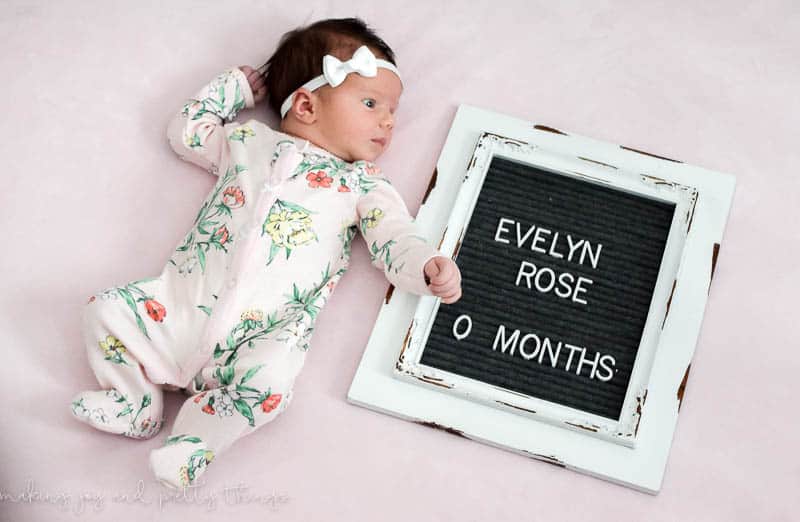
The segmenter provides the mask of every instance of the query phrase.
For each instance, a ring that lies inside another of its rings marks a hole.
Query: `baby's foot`
[[[102,431],[117,434],[124,434],[131,424],[128,418],[119,418],[118,413],[122,410],[114,396],[106,391],[88,391],[82,392],[75,396],[71,403],[71,411],[76,418]]]
[[[130,424],[128,430],[122,434],[130,438],[141,439],[149,439],[159,433],[163,425],[164,419],[162,418],[154,421],[149,417],[135,421]]]
[[[152,420],[152,417],[140,415],[146,408],[150,413],[155,411],[148,406],[152,405],[150,394],[146,394],[137,404],[130,403],[125,396],[115,389],[110,390],[88,391],[82,392],[75,396],[71,403],[71,411],[76,418],[102,431],[140,439],[150,438],[160,431],[163,423],[163,419]]]
[[[199,437],[187,435],[170,436],[163,447],[150,451],[150,466],[151,470],[162,484],[171,489],[178,489],[195,484],[198,477],[206,471],[207,465],[214,459],[214,454]]]

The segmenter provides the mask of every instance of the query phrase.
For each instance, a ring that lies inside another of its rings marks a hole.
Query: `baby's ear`
[[[305,88],[300,88],[293,93],[293,99],[290,111],[301,121],[307,124],[311,124],[316,121],[318,114],[319,97],[314,93]]]

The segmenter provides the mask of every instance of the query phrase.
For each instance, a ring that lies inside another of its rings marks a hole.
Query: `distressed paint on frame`
[[[548,132],[566,136],[568,136],[569,135],[555,128],[543,125],[534,125],[533,128],[540,131]]]

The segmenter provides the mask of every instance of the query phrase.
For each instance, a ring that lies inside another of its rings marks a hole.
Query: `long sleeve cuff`
[[[237,67],[233,67],[228,70],[233,72],[242,93],[245,103],[245,108],[253,108],[255,105],[254,96],[246,76],[243,71]]]
[[[386,275],[387,279],[399,289],[418,295],[433,295],[426,280],[424,272],[424,268],[428,261],[433,258],[439,256],[446,257],[443,253],[432,247],[426,242],[424,243],[420,242],[419,246],[411,247],[402,257],[404,263],[401,269],[397,272],[389,270]]]

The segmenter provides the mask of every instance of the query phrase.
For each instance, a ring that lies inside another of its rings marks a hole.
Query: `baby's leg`
[[[220,367],[215,375],[221,386],[196,394],[185,401],[177,417],[171,434],[163,447],[152,451],[150,457],[150,465],[153,472],[164,485],[176,488],[192,485],[205,470],[209,462],[229,447],[238,439],[249,434],[273,420],[288,406],[296,371],[286,364],[260,363],[256,360],[243,359],[233,365]]]
[[[150,438],[160,431],[163,421],[163,393],[160,387],[150,381],[144,372],[144,368],[134,353],[147,353],[151,348],[149,341],[139,330],[134,322],[116,300],[102,301],[98,299],[84,307],[83,320],[83,331],[89,363],[103,391],[82,391],[71,400],[72,413],[79,419],[100,430],[139,439]]]

